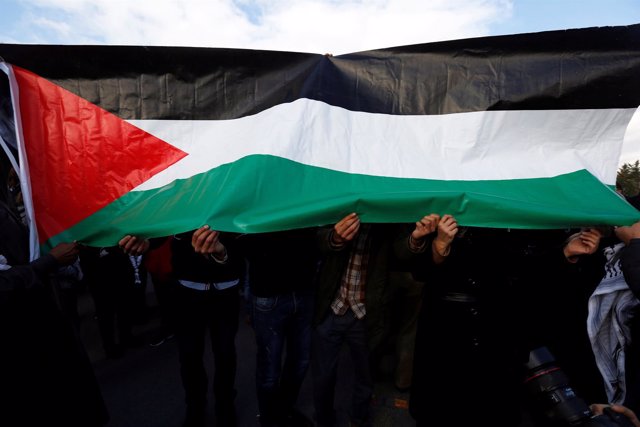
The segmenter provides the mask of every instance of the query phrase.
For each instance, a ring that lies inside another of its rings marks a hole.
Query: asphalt
[[[94,367],[111,420],[106,427],[179,427],[184,417],[184,396],[180,381],[177,346],[174,338],[154,348],[148,344],[159,329],[158,307],[151,288],[147,292],[147,319],[134,327],[134,334],[139,337],[141,342],[138,346],[127,349],[123,357],[116,359],[107,359],[102,349],[98,332],[93,301],[88,293],[81,294],[79,299],[80,335]],[[245,313],[241,312],[240,327],[236,341],[238,356],[238,370],[236,380],[237,395],[236,404],[239,427],[259,427],[256,417],[258,413],[255,388],[255,341],[252,329],[245,321]],[[390,380],[390,370],[386,376],[383,369],[381,379],[376,385],[373,403],[374,427],[408,427],[416,425],[407,412],[408,394],[397,391]],[[336,404],[341,427],[348,425],[347,409],[352,372],[348,355],[345,351],[341,360],[340,382],[337,387]],[[313,418],[312,390],[312,378],[309,372],[299,396],[298,409],[309,417]],[[208,405],[208,426],[215,426],[212,405]],[[206,358],[211,361],[210,349],[207,350]]]

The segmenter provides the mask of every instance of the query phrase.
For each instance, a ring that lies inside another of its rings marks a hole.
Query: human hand
[[[419,241],[428,235],[437,230],[438,224],[440,220],[440,215],[432,213],[424,217],[417,222],[415,228],[411,234],[412,240]]]
[[[590,408],[594,415],[601,415],[604,413],[604,409],[608,407],[614,412],[621,414],[627,417],[630,421],[635,427],[640,427],[640,422],[637,417],[635,413],[630,409],[622,405],[612,404],[613,405],[603,404],[591,404]]]
[[[79,251],[79,245],[75,242],[71,243],[61,243],[57,245],[49,252],[55,259],[59,264],[64,265],[69,265],[75,262],[77,258]]]
[[[121,239],[118,244],[119,246],[126,254],[136,256],[140,255],[148,251],[150,244],[149,240],[137,236],[131,235],[127,235]]]
[[[212,229],[206,224],[195,231],[192,237],[192,242],[191,242],[195,252],[207,256],[212,254],[222,256],[225,254],[226,250],[225,246],[220,241],[220,232]]]
[[[356,213],[352,213],[342,218],[339,222],[334,225],[333,232],[331,236],[332,243],[336,245],[342,245],[352,240],[357,234],[359,230],[360,226],[360,219]]]
[[[454,238],[458,231],[458,225],[456,220],[453,216],[446,214],[439,220],[437,235],[433,242],[433,249],[435,253],[441,257],[447,257],[450,251],[450,246]]]
[[[581,255],[589,255],[595,253],[599,245],[601,234],[597,229],[590,228],[586,228],[571,236],[563,249],[564,254],[568,261],[573,263],[577,262],[577,257]]]
[[[437,225],[440,219],[440,215],[432,213],[424,217],[414,224],[417,224],[409,237],[408,241],[409,249],[414,252],[423,252],[425,245],[425,237],[432,233],[437,229]]]
[[[639,221],[630,226],[615,227],[615,233],[617,237],[627,245],[628,245],[631,239],[640,238],[640,221]]]

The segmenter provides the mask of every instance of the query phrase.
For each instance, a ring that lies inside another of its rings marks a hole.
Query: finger
[[[600,235],[598,232],[592,231],[584,231],[580,233],[581,237],[586,238],[595,239],[599,239]]]
[[[446,228],[450,230],[458,227],[458,224],[456,220],[451,217],[446,221],[444,225],[445,227]]]
[[[208,252],[211,253],[217,252],[219,249],[220,244],[221,246],[220,239],[221,235],[219,231],[213,231],[212,236],[212,238],[210,242],[210,246],[208,248]]]
[[[127,236],[121,240],[121,244],[120,245],[121,249],[125,252],[127,252],[131,245],[131,241],[133,240],[133,236]]]
[[[192,240],[192,244],[196,252],[201,253],[203,250],[207,239],[211,233],[211,231],[207,229],[202,231],[196,236],[195,232]]]
[[[591,235],[585,235],[580,238],[583,243],[588,244],[592,246],[597,246],[597,245],[599,242],[599,238]]]
[[[358,219],[357,214],[353,213],[350,214],[346,216],[336,223],[336,227],[341,228],[345,228],[349,226],[354,221]]]
[[[192,243],[196,240],[200,238],[201,235],[209,230],[209,226],[208,225],[204,225],[196,230],[193,234],[192,237]]]
[[[455,226],[455,223],[452,223],[451,218],[444,218],[439,222],[438,227],[439,229],[444,231],[449,230],[454,226]]]
[[[447,223],[451,222],[452,220],[455,221],[454,217],[453,216],[449,214],[446,214],[442,216],[441,221],[443,221]]]
[[[359,227],[360,221],[358,217],[357,216],[353,218],[352,218],[347,221],[342,225],[341,230],[344,233],[350,232],[352,230],[357,227]]]
[[[207,237],[205,241],[205,247],[207,251],[208,252],[213,251],[212,250],[219,239],[219,232],[215,231],[212,230],[210,234]]]
[[[440,216],[437,214],[432,213],[424,217],[424,219],[428,220],[428,221],[437,223],[440,219]]]
[[[354,223],[347,229],[342,237],[346,240],[352,240],[355,236],[359,230],[360,224],[359,219],[358,221]]]
[[[436,226],[436,222],[435,219],[430,216],[426,217],[425,217],[418,223],[421,225],[425,232],[433,232]]]
[[[124,253],[131,255],[138,255],[138,249],[136,243],[135,245],[133,241],[131,241],[123,248],[122,249]]]
[[[136,240],[135,236],[129,236],[129,238],[122,247],[122,250],[126,253],[130,253],[132,250],[136,241]]]
[[[417,222],[414,230],[412,233],[413,238],[416,239],[420,239],[429,234],[429,232],[426,226],[421,222]]]
[[[631,421],[634,426],[636,426],[640,423],[637,417],[633,411],[625,406],[620,405],[616,404],[612,404],[610,408],[614,411],[624,415]]]
[[[140,255],[144,252],[145,248],[146,239],[142,238],[136,238],[135,244],[134,244],[132,248],[132,253],[133,251],[135,255]]]
[[[129,235],[127,235],[123,237],[118,243],[119,246],[122,247],[131,239],[131,236]]]

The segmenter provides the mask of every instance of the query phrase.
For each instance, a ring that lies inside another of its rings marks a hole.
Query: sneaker
[[[287,427],[314,427],[314,422],[304,414],[300,411],[294,408],[291,413],[285,418],[283,425]]]
[[[150,341],[149,345],[153,347],[156,347],[161,345],[166,341],[166,337],[159,335],[160,336],[153,337]]]
[[[174,334],[167,334],[169,335],[163,334],[159,334],[154,337],[151,340],[149,344],[150,346],[155,347],[162,345],[164,343],[168,340],[172,339],[174,336]]]

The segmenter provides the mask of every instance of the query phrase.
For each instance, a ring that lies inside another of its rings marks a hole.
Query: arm
[[[622,253],[621,262],[623,272],[625,280],[636,298],[640,299],[640,221],[629,227],[618,227],[615,231],[617,236],[627,245]]]
[[[458,227],[457,222],[453,216],[445,214],[438,223],[438,229],[437,234],[432,243],[432,255],[435,264],[440,264],[444,262],[446,258],[450,253],[453,240],[458,231]]]
[[[42,281],[46,274],[55,270],[58,266],[58,264],[53,256],[47,254],[35,260],[27,265],[11,266],[11,268],[4,270],[0,270],[0,291],[12,291],[16,289],[30,289],[42,286]]]
[[[409,261],[415,259],[416,255],[425,253],[433,238],[433,232],[437,229],[437,225],[440,219],[439,215],[435,214],[430,214],[417,221],[411,229],[408,223],[407,228],[400,234],[394,243],[394,251],[397,258],[401,261]]]
[[[41,286],[43,280],[47,274],[56,270],[59,266],[70,265],[77,259],[79,249],[77,243],[60,243],[53,248],[48,254],[44,255],[28,264],[24,265],[12,266],[10,268],[0,270],[0,290],[5,291],[10,291],[16,289],[29,289]]]

